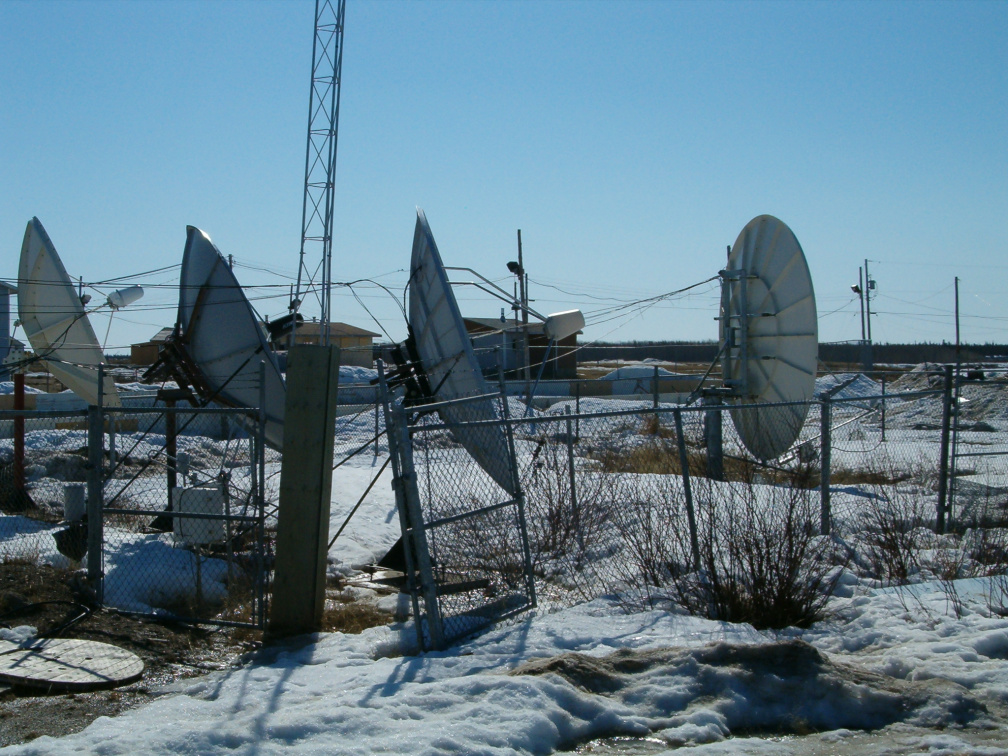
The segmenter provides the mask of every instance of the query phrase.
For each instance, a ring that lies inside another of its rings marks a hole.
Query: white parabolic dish
[[[187,239],[181,268],[178,319],[182,347],[199,369],[210,395],[205,398],[236,407],[257,408],[260,404],[260,363],[265,362],[265,392],[266,442],[277,449],[282,449],[284,414],[286,393],[284,380],[257,318],[228,264],[207,235],[198,228],[187,226]]]
[[[40,221],[33,217],[27,224],[19,263],[18,300],[18,314],[27,337],[37,357],[45,359],[52,374],[79,397],[90,405],[98,405],[99,367],[104,361],[104,355],[77,292]],[[121,403],[111,375],[105,375],[102,384],[102,404],[107,407],[120,407]]]
[[[812,282],[806,259],[798,240],[787,225],[773,216],[762,215],[749,222],[739,235],[731,251],[724,276],[727,282],[720,320],[720,337],[723,348],[732,328],[729,345],[722,351],[722,368],[725,384],[733,389],[732,401],[741,407],[731,412],[734,424],[746,448],[761,460],[773,459],[784,453],[797,438],[805,420],[814,391],[818,352],[817,312]],[[779,406],[750,408],[743,405],[783,403]]]
[[[424,372],[438,402],[487,395],[487,390],[440,256],[424,213],[418,208],[412,252],[409,286],[409,321]],[[442,422],[453,427],[454,435],[474,459],[504,490],[513,495],[515,491],[509,466],[507,440],[500,426],[486,425],[471,427],[457,424],[465,422],[490,421],[498,418],[490,398],[485,398],[439,410]]]

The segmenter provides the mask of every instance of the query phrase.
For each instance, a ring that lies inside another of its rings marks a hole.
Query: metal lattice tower
[[[289,308],[295,316],[302,304],[303,295],[315,296],[320,308],[320,332],[322,344],[328,344],[330,315],[335,166],[336,165],[345,0],[316,0],[315,21],[302,221],[302,234],[296,291]]]

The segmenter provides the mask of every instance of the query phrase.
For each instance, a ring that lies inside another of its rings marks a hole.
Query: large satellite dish
[[[814,390],[818,354],[817,315],[813,287],[806,259],[798,240],[787,225],[773,216],[762,215],[747,223],[730,251],[727,268],[721,272],[722,290],[720,329],[722,373],[730,401],[740,407],[731,411],[732,419],[745,447],[760,460],[774,459],[784,453],[796,440],[805,420]],[[748,408],[744,405],[784,403],[773,407]]]
[[[409,286],[409,322],[418,356],[430,387],[439,401],[486,395],[487,389],[430,228],[423,211],[418,208],[412,252]],[[497,414],[490,399],[485,398],[456,406],[449,406],[439,410],[442,421],[452,427],[456,438],[477,462],[504,490],[513,495],[515,491],[508,459],[507,440],[500,426],[486,425],[473,427],[458,424],[466,422],[497,420]]]
[[[89,405],[97,405],[99,396],[99,367],[104,361],[104,355],[77,291],[70,279],[49,237],[39,220],[34,216],[27,224],[19,264],[18,299],[19,318],[36,356],[47,361],[53,375]],[[107,407],[121,407],[121,402],[111,375],[105,375],[102,381],[102,404]]]
[[[260,362],[265,362],[265,391],[266,441],[275,448],[282,449],[285,396],[285,383],[258,319],[227,262],[207,235],[198,228],[187,226],[187,239],[181,268],[177,345],[188,358],[198,374],[195,388],[204,398],[237,407],[256,408],[260,405]]]

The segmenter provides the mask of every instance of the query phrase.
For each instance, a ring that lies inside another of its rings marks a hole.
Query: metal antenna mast
[[[302,219],[302,233],[296,290],[290,304],[292,327],[296,328],[296,316],[302,304],[303,293],[313,293],[320,306],[320,344],[328,345],[331,308],[332,237],[334,205],[334,186],[337,145],[344,21],[345,0],[316,0],[312,71],[309,110]],[[310,268],[305,259],[306,251],[319,250],[317,267]],[[292,329],[291,344],[295,340]]]

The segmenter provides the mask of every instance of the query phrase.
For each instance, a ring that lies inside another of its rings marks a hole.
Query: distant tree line
[[[687,342],[633,341],[618,343],[599,343],[581,346],[578,352],[578,363],[615,360],[640,361],[648,358],[669,362],[711,362],[718,354],[718,342]],[[924,362],[951,363],[956,361],[955,344],[943,343],[874,344],[872,348],[874,363],[918,364]],[[829,363],[859,363],[861,359],[861,345],[857,342],[819,343],[819,361]],[[1008,362],[1008,345],[1004,344],[962,345],[959,355],[964,362]]]

